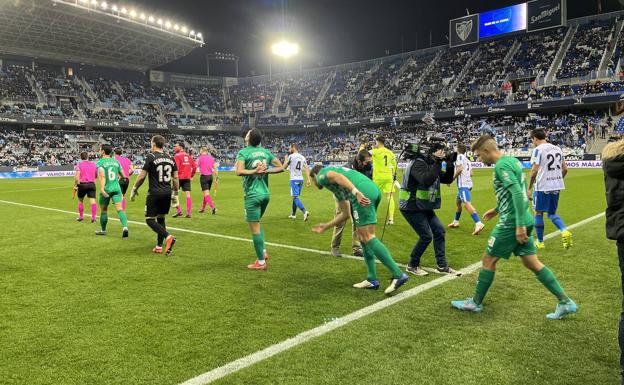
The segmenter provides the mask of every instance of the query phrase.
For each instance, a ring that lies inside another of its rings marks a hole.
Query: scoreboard
[[[566,0],[534,0],[527,2],[478,14],[474,14],[451,20],[449,24],[449,40],[451,47],[477,43],[480,39],[484,39],[521,31],[529,32],[562,26],[566,24]]]

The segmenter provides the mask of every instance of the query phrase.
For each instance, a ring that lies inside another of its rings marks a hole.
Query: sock
[[[551,215],[549,215],[549,218],[554,225],[561,231],[567,230],[566,229],[566,227],[562,219],[559,215],[555,214]]]
[[[495,271],[490,270],[482,268],[479,274],[476,286],[476,290],[473,299],[477,305],[482,304],[483,300],[487,293],[494,279],[495,275]]]
[[[119,211],[118,212],[118,216],[122,225],[122,227],[127,228],[128,226],[128,220],[125,211],[121,210]]]
[[[479,216],[477,212],[476,212],[472,214],[471,215],[472,220],[476,223],[479,223],[480,221],[480,220]]]
[[[211,209],[214,209],[215,207],[215,205],[211,196],[212,195],[208,195],[204,198],[206,198],[206,201]]]
[[[373,249],[370,245],[370,242],[366,244],[362,244],[364,258],[367,269],[367,280],[372,281],[377,280],[377,276],[375,256]]]
[[[298,196],[295,200],[297,206],[301,211],[305,213],[306,211],[306,210],[302,202]]]
[[[177,214],[181,214],[181,207],[178,203],[178,206],[176,208]]]
[[[108,217],[107,212],[102,212],[100,216],[100,220],[101,230],[106,231],[107,224],[108,220]]]
[[[296,215],[297,205],[296,201],[297,200],[293,199],[292,204],[292,216],[295,216]]]
[[[554,295],[556,296],[560,303],[566,303],[569,299],[554,274],[548,267],[544,266],[536,275],[537,279]]]
[[[543,215],[536,215],[535,218],[535,227],[537,238],[539,242],[544,242],[544,222]]]
[[[160,232],[157,237],[157,245],[161,247],[163,246],[164,239],[169,235],[166,231],[165,218],[163,217],[158,217],[157,219],[157,223],[162,226],[162,227],[165,231],[165,233],[161,234]]]
[[[146,223],[152,230],[158,234],[158,245],[162,247],[162,241],[169,236],[169,234],[166,230],[164,226],[164,218],[163,220],[163,224],[160,223],[155,220],[157,219],[151,218],[146,218]]]
[[[126,208],[126,201],[125,197],[123,198],[122,199],[122,210],[124,210],[125,212]]]
[[[82,219],[84,215],[84,206],[83,202],[79,202],[78,204],[78,208],[79,218],[81,218]]]
[[[394,218],[395,207],[395,203],[394,199],[393,194],[391,194],[389,200],[390,198],[388,216],[389,220],[393,220]]]
[[[390,270],[394,278],[400,278],[403,274],[402,272],[393,259],[389,251],[383,243],[378,239],[374,237],[366,244],[371,247],[373,251],[375,256],[381,261],[384,266]]]
[[[191,197],[187,197],[186,200],[187,215],[191,216],[192,203],[192,199]]]
[[[455,217],[454,220],[455,222],[459,222],[459,221],[461,217],[462,212],[460,211],[459,211],[455,213]]]
[[[97,206],[96,204],[92,204],[91,207],[91,219],[93,222],[96,218],[97,212]]]
[[[262,233],[258,234],[253,234],[252,236],[254,247],[258,261],[264,261],[264,238],[262,234]]]

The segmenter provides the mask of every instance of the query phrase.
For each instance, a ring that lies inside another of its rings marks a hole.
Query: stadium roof
[[[162,65],[184,56],[194,49],[203,45],[203,36],[189,27],[177,23],[139,10],[125,8],[106,1],[94,0],[0,0],[0,53],[58,61],[88,64],[143,71]]]

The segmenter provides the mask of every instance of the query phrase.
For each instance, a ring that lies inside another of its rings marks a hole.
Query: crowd
[[[588,75],[593,71],[597,70],[615,24],[613,19],[598,21],[593,21],[587,24],[581,25],[576,32],[562,64],[557,74],[557,78],[564,78],[583,77]]]
[[[86,77],[66,76],[61,69],[45,65],[22,66],[10,64],[0,68],[0,115],[13,115],[29,117],[81,117],[138,123],[142,122],[178,125],[249,124],[249,116],[261,125],[278,125],[383,116],[419,111],[423,112],[559,98],[623,90],[620,82],[594,83],[537,87],[536,77],[545,75],[568,30],[563,27],[554,29],[484,41],[474,45],[394,56],[384,59],[274,77],[259,77],[239,80],[238,84],[226,86],[212,85],[181,87],[153,84],[138,80],[118,80],[101,77]],[[557,76],[561,78],[581,77],[597,69],[605,49],[616,48],[609,67],[614,71],[622,55],[624,32],[610,40],[617,18],[587,22],[577,28]],[[40,90],[47,102],[41,104],[37,97]]]
[[[423,122],[404,122],[396,126],[367,127],[343,129],[304,130],[297,132],[284,132],[266,131],[263,145],[281,156],[287,154],[290,143],[299,143],[302,154],[314,161],[327,161],[342,162],[348,160],[362,144],[372,144],[377,134],[386,137],[386,143],[389,148],[399,153],[407,142],[419,141],[432,136],[442,137],[451,145],[470,143],[485,132],[494,135],[502,149],[513,155],[527,155],[530,151],[529,131],[533,128],[542,127],[547,129],[549,141],[562,147],[567,154],[582,155],[588,143],[603,127],[610,128],[614,125],[613,120],[602,112],[590,111],[579,112],[543,115],[531,114],[519,117],[501,116],[486,118],[468,117],[434,122],[430,125]],[[141,164],[149,147],[151,133],[110,133],[0,129],[0,166],[50,166],[74,164],[80,151],[88,151],[94,159],[101,144],[110,144],[114,147],[121,147],[135,163]],[[208,146],[213,154],[224,164],[233,164],[237,153],[244,144],[239,133],[211,132],[202,135],[196,134],[182,135],[164,134],[169,142],[182,141],[194,156],[201,146]]]

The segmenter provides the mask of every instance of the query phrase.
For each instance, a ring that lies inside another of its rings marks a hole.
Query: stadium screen
[[[527,26],[527,4],[524,3],[479,14],[479,38],[482,39],[519,31],[526,30]]]

